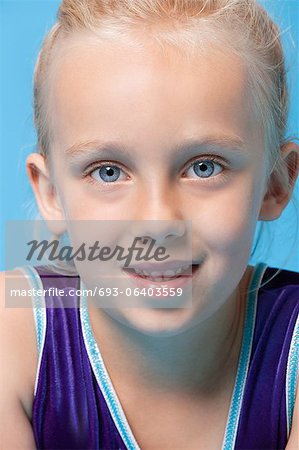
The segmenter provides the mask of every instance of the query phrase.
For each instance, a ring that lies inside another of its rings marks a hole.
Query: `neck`
[[[118,322],[99,309],[89,307],[92,328],[106,365],[113,379],[121,377],[132,381],[133,386],[139,385],[150,388],[156,387],[164,390],[198,392],[206,394],[220,388],[226,381],[226,375],[236,368],[240,350],[246,303],[245,295],[240,295],[238,289],[210,318],[175,336],[160,337],[145,335]],[[244,286],[248,287],[251,271],[247,272],[244,281]]]

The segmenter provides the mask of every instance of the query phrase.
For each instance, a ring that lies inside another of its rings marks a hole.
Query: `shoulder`
[[[266,267],[265,271],[263,275],[261,284],[260,289],[260,293],[266,295],[270,298],[274,297],[275,298],[287,299],[293,301],[293,303],[298,305],[299,301],[299,273],[292,271],[270,267]]]
[[[262,279],[259,295],[259,310],[260,314],[258,318],[261,334],[266,341],[272,343],[269,352],[273,350],[278,359],[277,372],[281,366],[286,377],[285,381],[286,409],[288,428],[290,432],[289,438],[287,446],[287,450],[294,450],[298,448],[298,429],[299,409],[298,386],[299,358],[299,325],[298,321],[299,305],[299,273],[292,271],[270,267],[266,267]],[[272,357],[271,362],[275,358],[274,353]]]
[[[282,269],[278,269],[264,266],[264,271],[259,286],[257,297],[256,336],[257,340],[263,339],[266,343],[271,341],[271,348],[276,351],[280,348],[286,354],[294,338],[298,325],[299,301],[299,274],[295,272]]]
[[[263,283],[267,281],[268,288],[275,289],[287,286],[294,286],[299,288],[299,273],[293,271],[277,268],[270,267],[266,267],[266,269],[263,278]]]
[[[31,416],[33,399],[34,395],[34,387],[38,361],[37,344],[34,318],[30,294],[30,287],[26,278],[22,270],[16,269],[16,270],[0,273],[0,289],[1,293],[0,304],[0,323],[1,337],[0,342],[2,359],[4,371],[2,369],[3,383],[9,384],[14,394],[21,402],[29,419]]]
[[[287,445],[286,450],[293,450],[298,449],[298,444],[299,430],[298,426],[299,420],[299,385],[298,381],[299,363],[299,325],[298,321],[299,305],[299,273],[292,271],[272,268],[268,267],[265,272],[262,282],[270,280],[262,289],[272,294],[274,298],[278,301],[280,309],[289,310],[289,326],[290,330],[286,330],[286,334],[290,333],[290,345],[288,355],[288,359],[286,375],[286,390],[289,420],[290,426],[290,433]],[[290,327],[290,323],[294,324]]]
[[[287,323],[290,322],[290,327],[288,330],[288,336],[290,336],[291,328],[293,329],[296,321],[296,317],[299,311],[299,273],[291,271],[264,266],[260,266],[263,270],[259,283],[257,294],[257,326],[263,334],[265,326],[271,324],[271,329],[284,336],[284,330],[280,327],[288,326]]]

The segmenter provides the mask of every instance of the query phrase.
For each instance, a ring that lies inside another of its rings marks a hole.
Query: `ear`
[[[58,195],[49,175],[48,165],[46,159],[43,155],[36,153],[31,153],[26,160],[26,166],[27,172],[41,215],[47,223],[49,230],[56,235],[63,234],[66,228],[64,214]]]
[[[271,221],[279,218],[291,198],[296,180],[298,175],[299,165],[299,146],[292,142],[288,142],[281,147],[281,158],[283,159],[284,163],[285,176],[283,180],[276,174],[272,172],[269,179],[266,192],[262,203],[259,218],[259,220],[266,221]]]

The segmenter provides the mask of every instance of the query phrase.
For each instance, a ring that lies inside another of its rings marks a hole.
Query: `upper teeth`
[[[136,273],[144,276],[157,277],[171,277],[180,274],[188,269],[191,269],[192,265],[191,264],[189,265],[185,265],[175,270],[159,271],[151,271],[141,270],[136,268],[134,269]]]

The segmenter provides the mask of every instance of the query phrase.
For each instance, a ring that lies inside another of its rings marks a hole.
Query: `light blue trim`
[[[286,402],[287,424],[287,437],[289,438],[290,431],[292,427],[292,420],[295,403],[296,389],[298,381],[299,365],[299,316],[296,321],[291,342],[290,347],[288,358],[287,366],[286,385]]]
[[[91,328],[86,299],[84,292],[86,289],[81,282],[81,291],[83,294],[80,299],[80,311],[83,334],[84,341],[91,365],[97,381],[111,414],[120,435],[128,450],[140,450],[140,449],[135,439],[132,431],[127,421],[121,405],[115,391],[105,366],[100,352],[93,335]]]
[[[233,393],[226,427],[223,441],[222,450],[233,450],[235,447],[235,443],[242,404],[246,380],[252,348],[253,337],[255,328],[257,301],[258,289],[267,266],[266,264],[260,263],[255,267],[249,288],[249,293],[246,304],[245,320],[244,324],[242,342],[240,355]]]
[[[36,330],[38,353],[38,361],[36,377],[35,379],[34,396],[36,395],[40,369],[43,350],[45,342],[46,330],[47,324],[46,309],[46,305],[44,295],[39,296],[35,295],[37,296],[32,296],[32,304],[34,316]],[[31,289],[40,290],[44,292],[43,284],[37,271],[31,266],[24,266],[20,268],[24,273],[30,285]]]
[[[261,263],[254,268],[249,288],[250,292],[246,301],[246,308],[241,351],[232,399],[223,441],[222,450],[230,450],[234,449],[244,390],[251,353],[255,322],[257,297],[258,289],[267,266],[266,264]],[[85,295],[80,298],[80,311],[83,334],[86,347],[93,370],[99,386],[103,394],[116,426],[125,444],[129,450],[135,450],[139,448],[125,415],[113,386],[105,366],[99,349],[92,333],[86,300]],[[81,283],[81,291],[86,289]]]
[[[36,329],[37,336],[38,354],[40,354],[42,349],[44,335],[45,333],[46,323],[45,304],[44,295],[40,296],[32,296],[32,300]],[[36,291],[41,290],[43,291],[43,286],[41,280],[37,271],[31,266],[25,266],[21,268],[26,275],[29,282],[31,286],[31,289],[35,289]]]

